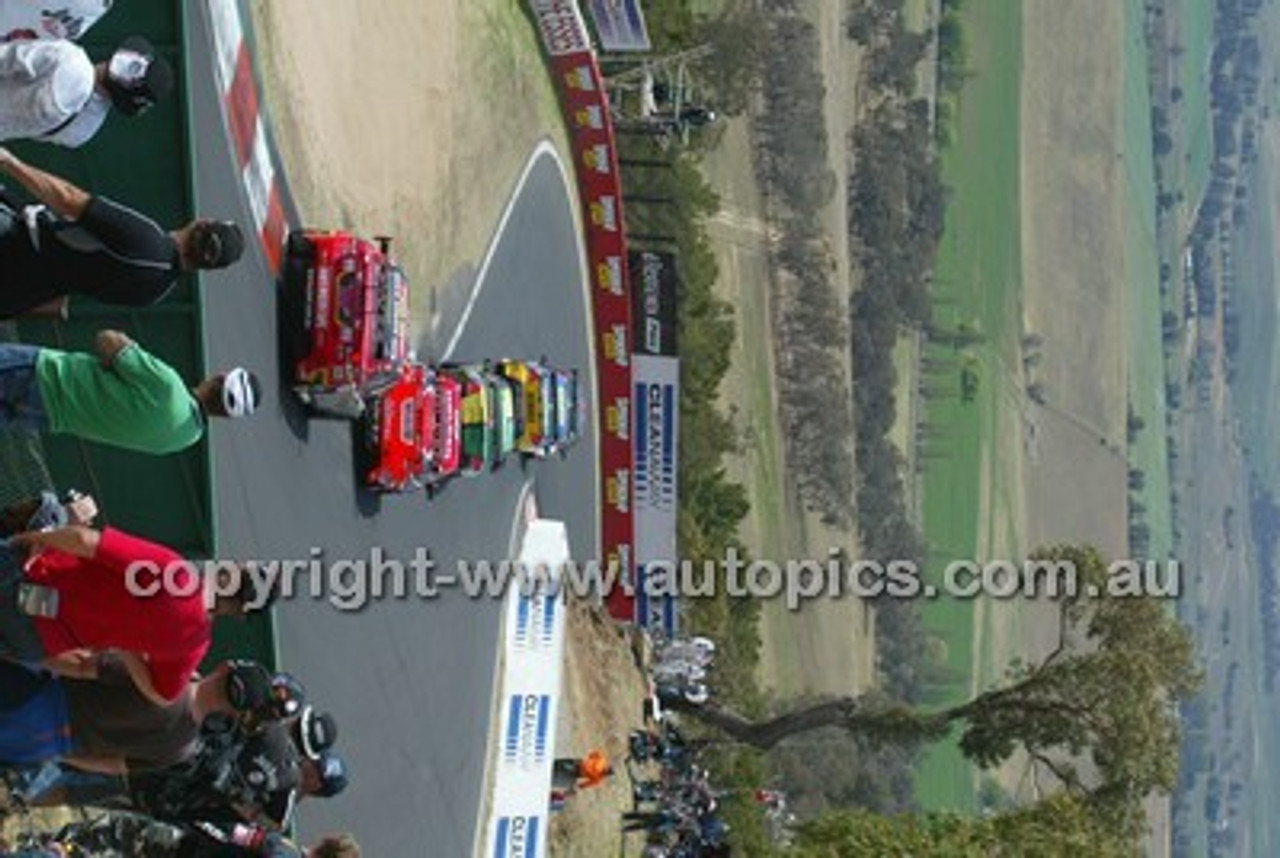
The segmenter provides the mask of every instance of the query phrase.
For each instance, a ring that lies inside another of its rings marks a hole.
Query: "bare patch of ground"
[[[631,633],[608,618],[602,611],[576,602],[568,610],[566,632],[566,658],[556,756],[581,756],[598,747],[608,756],[616,773],[602,785],[577,793],[553,819],[551,830],[552,854],[584,858],[640,852],[640,838],[629,837],[627,849],[620,853],[620,814],[631,808],[630,783],[626,776],[624,762],[627,755],[627,733],[642,724],[642,706],[647,687],[645,675],[637,664]]]
[[[252,0],[251,7],[268,108],[291,189],[308,226],[350,228],[363,234],[388,233],[398,237],[398,253],[415,289],[413,308],[422,332],[436,305],[436,291],[448,284],[468,285],[529,152],[540,138],[549,136],[563,145],[563,131],[550,80],[539,53],[537,35],[517,2],[486,0],[423,3],[404,0],[327,0],[322,13],[306,0]]]
[[[1121,6],[1104,0],[1070,3],[1032,0],[1024,5],[1024,62],[1022,84],[1022,244],[1025,329],[1044,336],[1043,361],[1037,370],[1052,407],[1037,410],[1039,459],[1029,468],[1030,538],[1035,542],[1082,538],[1115,555],[1125,550],[1125,425],[1127,398],[1124,260],[1125,194],[1121,116],[1123,58]]]
[[[1021,170],[1023,321],[1026,330],[1044,336],[1043,360],[1036,374],[1047,390],[1050,407],[1027,406],[1021,437],[1025,547],[1064,541],[1088,542],[1110,557],[1122,557],[1127,549],[1126,435],[1127,391],[1125,271],[1126,191],[1121,112],[1124,53],[1122,7],[1107,0],[1084,0],[1076,3],[1030,0],[1023,5],[1023,56],[1021,108]],[[1050,606],[1031,601],[996,628],[988,649],[995,664],[1016,655],[1033,660],[1048,654],[1057,632]],[[1149,847],[1167,846],[1167,801],[1149,807],[1154,832]],[[1026,797],[1034,778],[1018,777],[1018,760],[1004,769],[1004,784]]]
[[[1026,525],[1024,548],[1062,541],[1088,541],[1110,556],[1121,556],[1127,545],[1125,431],[1127,409],[1124,247],[1126,216],[1121,114],[1123,56],[1121,7],[1103,0],[1066,4],[1043,0],[1030,0],[1024,6],[1021,114],[1022,305],[1024,329],[1044,337],[1043,358],[1035,373],[1047,390],[1048,407],[1027,404],[1016,412],[1026,416],[1014,437],[1021,439],[1023,494],[1019,499]],[[1031,603],[1017,645],[1023,657],[1046,655],[1056,633],[1056,625],[1036,620],[1035,612],[1049,609]]]

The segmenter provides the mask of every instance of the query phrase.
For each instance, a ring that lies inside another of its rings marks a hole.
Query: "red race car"
[[[365,475],[365,485],[378,492],[408,492],[424,487],[432,495],[437,487],[458,469],[460,453],[458,416],[460,388],[456,381],[420,364],[409,363],[404,365],[396,382],[368,397],[364,436],[365,450],[369,465]]]
[[[402,364],[410,358],[408,288],[403,272],[390,258],[390,239],[383,237],[375,244],[342,231],[291,231],[286,241],[285,291],[287,304],[299,316],[294,366],[295,394],[315,411],[342,417],[357,417],[364,411],[363,396],[396,382]]]
[[[447,373],[437,373],[435,402],[436,410],[434,423],[433,454],[431,466],[423,477],[427,494],[431,497],[446,482],[458,473],[461,466],[462,447],[461,440],[461,410],[462,388],[458,381]]]

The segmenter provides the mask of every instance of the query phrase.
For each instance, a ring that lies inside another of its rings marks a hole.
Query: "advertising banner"
[[[564,640],[563,600],[546,592],[522,592],[518,586],[507,590],[504,620],[504,647],[498,713],[500,745],[493,771],[493,805],[486,832],[487,846],[484,853],[495,858],[528,858],[548,854],[548,812],[554,754],[555,730],[562,671]],[[565,527],[561,522],[535,520],[529,524],[518,558],[521,569],[543,569],[553,579],[570,558]]]
[[[645,250],[628,252],[628,267],[632,289],[632,303],[633,337],[636,353],[673,357],[677,355],[677,276],[675,258],[671,253]]]
[[[641,52],[651,50],[651,45],[639,0],[590,0],[589,8],[601,49],[607,52]]]
[[[528,0],[538,24],[543,42],[550,56],[555,57],[574,53],[589,52],[591,48],[587,29],[576,0]]]
[[[674,572],[678,561],[676,533],[679,405],[679,360],[669,357],[635,354],[633,358],[633,456],[634,470],[633,503],[635,558],[637,569],[646,574],[654,563]],[[635,621],[644,625],[657,624],[670,636],[675,634],[675,581],[637,574]]]

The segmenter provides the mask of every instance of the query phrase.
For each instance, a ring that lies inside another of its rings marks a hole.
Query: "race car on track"
[[[395,383],[370,397],[367,403],[364,430],[365,455],[368,463],[364,481],[372,490],[383,492],[406,492],[425,487],[430,495],[459,468],[458,418],[460,386],[453,378],[416,363],[406,363]]]
[[[447,364],[441,366],[441,372],[450,375],[460,386],[459,434],[461,459],[459,472],[464,476],[477,476],[491,470],[497,438],[495,390],[483,365],[475,364],[460,366]]]
[[[552,371],[541,362],[506,359],[497,363],[496,370],[511,382],[516,393],[517,408],[523,415],[521,430],[515,441],[515,449],[523,455],[542,458],[548,455],[553,437],[548,433],[555,411],[555,398],[554,377]]]
[[[314,411],[342,417],[357,417],[364,411],[363,397],[397,382],[402,364],[410,358],[409,335],[408,285],[402,271],[390,258],[390,238],[379,238],[376,244],[342,231],[303,230],[291,232],[286,240],[284,303],[294,339],[294,393]]]
[[[496,435],[490,469],[497,470],[517,448],[517,439],[522,432],[524,418],[517,399],[515,387],[511,381],[504,376],[494,373],[487,373],[487,380],[493,390],[494,422]]]
[[[549,448],[562,457],[567,454],[568,448],[577,442],[581,432],[585,411],[585,401],[581,395],[577,370],[554,370],[555,403],[553,427],[551,432],[553,439]]]
[[[367,399],[363,438],[368,467],[365,473],[365,485],[379,492],[407,492],[423,486],[422,477],[431,466],[435,453],[436,390],[435,373],[419,363],[405,363],[396,382]]]
[[[423,473],[423,484],[428,496],[432,496],[451,478],[459,473],[462,453],[460,416],[461,417],[462,386],[456,378],[446,372],[437,372],[435,379],[435,415],[433,429],[431,466]]]

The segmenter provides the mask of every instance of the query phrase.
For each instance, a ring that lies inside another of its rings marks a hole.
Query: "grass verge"
[[[1140,497],[1146,511],[1143,518],[1150,531],[1150,547],[1145,556],[1153,558],[1166,558],[1172,547],[1172,525],[1167,451],[1165,386],[1156,233],[1155,195],[1156,191],[1151,136],[1151,104],[1147,81],[1146,50],[1142,29],[1142,10],[1136,2],[1125,3],[1124,73],[1125,81],[1122,115],[1125,172],[1127,181],[1125,263],[1124,274],[1128,298],[1128,393],[1131,411],[1146,424],[1129,446],[1130,467],[1143,470],[1146,482]]]
[[[961,397],[958,373],[950,369],[926,375],[925,424],[932,434],[925,450],[923,526],[931,557],[928,582],[939,587],[942,567],[949,559],[977,557],[983,495],[993,489],[999,380],[1005,376],[1001,356],[1017,333],[1016,302],[1020,282],[1019,123],[1021,50],[1021,10],[1017,4],[965,4],[962,21],[968,39],[970,76],[959,96],[954,141],[942,154],[944,180],[953,191],[937,267],[934,316],[937,327],[954,330],[964,327],[982,334],[983,340],[967,347],[959,356],[960,365],[977,375],[977,388],[967,402]],[[939,652],[951,677],[934,702],[947,703],[968,697],[975,664],[973,637],[974,610],[971,602],[940,598],[924,605],[925,628],[940,641]],[[917,795],[924,808],[971,811],[976,807],[973,769],[953,743],[932,747],[924,756],[917,775]],[[925,355],[946,361],[957,357],[951,348],[930,345]]]

